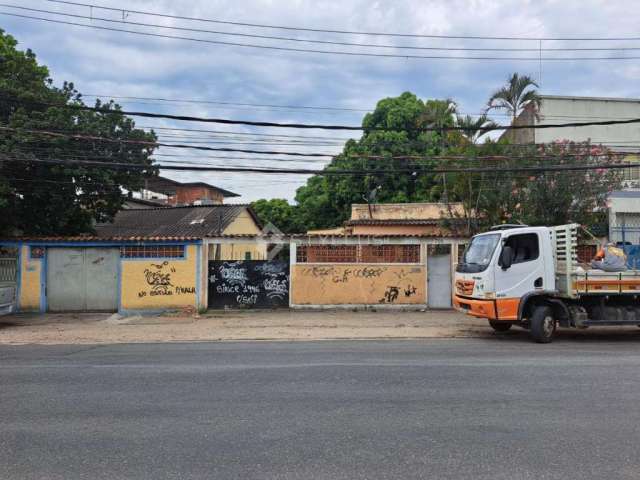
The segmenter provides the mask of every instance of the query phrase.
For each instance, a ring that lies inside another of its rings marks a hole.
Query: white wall
[[[640,118],[640,99],[617,99],[543,96],[542,105],[540,111],[540,121],[535,122],[540,125],[561,123],[618,120],[636,118]],[[626,125],[539,129],[535,131],[535,142],[542,143],[565,139],[576,141],[590,140],[594,143],[612,142],[616,144],[624,145],[624,142],[632,142],[636,144],[640,141],[640,124],[631,124]]]

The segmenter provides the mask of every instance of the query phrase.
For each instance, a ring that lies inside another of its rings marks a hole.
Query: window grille
[[[298,263],[397,263],[401,264],[412,263],[420,263],[420,245],[409,245],[389,244],[386,245],[299,245],[296,250],[296,258]]]
[[[184,258],[185,249],[184,245],[137,245],[133,246],[122,246],[120,249],[120,254],[121,258]]]

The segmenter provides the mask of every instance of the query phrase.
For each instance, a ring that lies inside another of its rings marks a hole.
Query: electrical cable
[[[59,104],[34,100],[16,99],[0,93],[0,96],[14,103],[18,103],[44,106],[56,108],[64,108],[82,111],[92,111],[97,113],[134,116],[152,118],[160,118],[192,122],[215,123],[231,125],[240,125],[270,127],[304,129],[346,130],[355,131],[407,131],[407,129],[366,128],[361,126],[314,124],[287,123],[241,120],[176,115],[148,112],[117,110],[113,110],[88,106],[83,104]],[[499,125],[481,129],[487,133],[493,131],[500,131],[521,130],[525,129],[534,130],[556,128],[571,128],[591,126],[603,126],[624,125],[640,123],[640,118],[634,118],[623,120],[612,120],[585,122],[554,123],[533,125]],[[412,131],[427,132],[464,131],[468,128],[457,126],[445,126],[441,127],[432,127],[416,128]]]
[[[101,17],[75,14],[64,12],[32,8],[9,4],[0,3],[0,7],[12,8],[21,10],[55,15],[93,21],[97,21],[144,27],[159,28],[167,30],[182,31],[249,38],[253,38],[291,42],[357,47],[395,49],[404,50],[439,51],[471,51],[494,52],[550,52],[597,51],[639,51],[640,47],[601,47],[551,48],[547,47],[541,48],[520,48],[498,47],[491,48],[483,47],[444,47],[422,46],[380,44],[337,41],[255,34],[236,32],[231,32],[167,25],[128,21],[123,19],[113,19]]]
[[[620,60],[624,61],[639,60],[640,56],[620,56],[598,57],[591,56],[583,57],[517,57],[465,56],[398,54],[345,51],[340,50],[324,50],[277,46],[231,42],[173,35],[166,35],[162,34],[80,23],[1,11],[1,15],[59,24],[109,31],[133,34],[143,36],[187,41],[219,45],[259,49],[335,55],[362,57],[368,57],[412,59],[449,60],[496,61],[605,61]]]
[[[166,14],[122,8],[109,7],[95,4],[83,3],[64,0],[46,0],[52,3],[63,4],[93,8],[105,10],[176,19],[250,27],[313,32],[376,36],[427,38],[462,39],[485,40],[527,40],[538,41],[542,40],[547,41],[613,41],[640,40],[640,37],[529,37],[462,35],[448,35],[416,34],[360,31],[339,30],[283,26],[219,20]]]

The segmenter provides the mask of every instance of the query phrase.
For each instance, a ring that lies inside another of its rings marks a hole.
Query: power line
[[[211,171],[248,173],[278,173],[331,176],[335,175],[366,176],[374,176],[380,174],[388,174],[395,175],[403,173],[409,174],[474,173],[542,172],[553,172],[599,170],[623,169],[634,168],[634,165],[618,163],[599,163],[587,165],[538,165],[518,167],[489,167],[439,168],[380,169],[367,171],[348,169],[328,169],[318,170],[297,168],[283,169],[262,168],[258,167],[242,168],[203,166],[180,166],[174,165],[168,166],[156,165],[150,166],[165,170],[188,171]],[[104,162],[88,160],[68,160],[64,161],[51,159],[47,160],[41,159],[19,159],[2,156],[4,160],[22,161],[58,165],[86,165],[130,169],[150,169],[148,165],[112,162]]]
[[[278,151],[266,151],[246,149],[240,149],[224,147],[210,147],[197,145],[177,144],[170,144],[158,142],[153,142],[140,140],[118,139],[88,135],[74,134],[68,134],[41,130],[23,129],[18,129],[6,127],[0,127],[0,130],[7,131],[21,131],[27,133],[58,137],[81,140],[93,140],[114,143],[134,144],[153,147],[180,148],[185,148],[206,151],[232,152],[258,154],[295,156],[314,157],[333,157],[335,154],[323,153],[286,152]]]
[[[285,26],[221,20],[175,15],[166,14],[122,8],[107,7],[100,5],[61,0],[46,0],[53,3],[72,5],[99,9],[111,11],[132,13],[151,16],[184,20],[240,26],[286,30],[359,35],[395,37],[430,38],[453,39],[494,40],[533,40],[537,41],[541,40],[546,41],[613,41],[640,40],[640,37],[536,37],[524,36],[520,37],[502,36],[458,35],[415,34],[379,32],[356,31]]]
[[[401,54],[361,52],[334,50],[324,50],[253,44],[221,41],[189,37],[168,35],[87,24],[47,18],[0,11],[0,15],[4,15],[52,23],[76,26],[107,31],[111,31],[160,38],[180,40],[211,44],[260,49],[297,52],[350,56],[408,59],[453,60],[498,61],[600,61],[625,60],[639,60],[640,56],[578,57],[513,57],[465,56]]]
[[[0,131],[20,131],[33,134],[82,140],[94,140],[115,143],[136,144],[154,146],[162,146],[170,148],[188,148],[209,151],[234,152],[273,155],[282,155],[312,157],[333,157],[338,155],[315,153],[262,151],[238,149],[176,144],[169,144],[137,140],[117,139],[88,135],[72,134],[30,129],[18,129],[0,126]],[[454,160],[469,159],[470,157],[463,155],[383,155],[361,154],[350,154],[344,156],[352,158],[377,159],[419,159],[426,160],[441,159]],[[539,155],[526,153],[518,157],[503,155],[484,155],[471,157],[480,160],[509,160],[525,158],[544,158],[553,157],[553,154]],[[589,154],[585,153],[569,153],[558,153],[559,156],[570,157],[588,156],[594,158],[599,157],[624,156],[624,154],[618,153]]]
[[[56,11],[32,8],[9,4],[0,3],[0,7],[5,7],[28,11],[82,19],[87,20],[155,28],[178,31],[182,31],[249,38],[254,38],[292,42],[357,47],[428,51],[469,51],[492,52],[538,52],[542,51],[549,52],[555,51],[560,52],[587,51],[638,51],[640,47],[583,47],[573,48],[547,47],[543,48],[481,47],[445,47],[398,45],[350,42],[289,37],[213,30],[129,21],[122,19],[113,19],[101,17],[82,15]]]
[[[321,110],[358,112],[362,113],[371,111],[368,109],[362,109],[342,107],[311,106],[301,105],[286,105],[230,102],[208,100],[186,99],[174,99],[158,97],[147,97],[125,96],[97,94],[82,94],[83,97],[100,98],[110,98],[128,100],[159,101],[169,103],[184,103],[207,104],[231,106],[263,107],[267,108],[290,109],[294,110],[299,109]]]
[[[126,115],[150,118],[162,118],[182,121],[254,126],[305,129],[345,130],[352,131],[407,131],[407,129],[371,128],[356,126],[317,124],[287,123],[226,119],[177,115],[137,111],[115,110],[106,109],[77,104],[60,104],[31,100],[18,99],[4,95],[0,96],[14,103],[22,103],[39,105],[51,107],[64,108],[108,114]],[[519,130],[528,129],[532,130],[556,128],[570,128],[592,126],[604,126],[623,125],[640,123],[640,118],[633,118],[624,120],[612,120],[584,122],[555,123],[531,125],[500,125],[481,129],[486,133],[493,131]],[[468,129],[460,126],[445,126],[441,127],[428,127],[411,129],[414,131],[427,132],[464,131]]]

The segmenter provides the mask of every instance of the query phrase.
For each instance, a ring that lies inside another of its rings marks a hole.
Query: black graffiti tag
[[[405,297],[409,297],[416,294],[417,289],[415,286],[411,285],[407,285],[407,288],[405,289],[404,290]]]
[[[396,286],[388,286],[384,294],[382,299],[379,300],[379,303],[394,303],[397,299],[399,295],[399,288]]]

